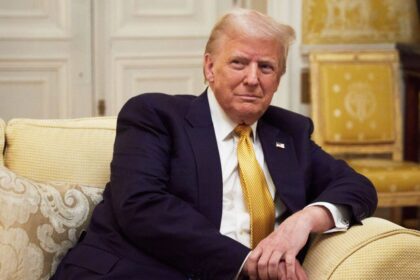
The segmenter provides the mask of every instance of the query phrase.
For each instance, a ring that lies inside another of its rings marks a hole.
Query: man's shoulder
[[[280,121],[287,122],[291,121],[296,122],[306,122],[310,119],[308,117],[298,113],[289,110],[274,106],[269,106],[263,117],[264,119],[269,120],[273,120],[276,122]]]
[[[172,95],[164,93],[154,92],[156,93],[145,93],[137,95],[131,98],[127,102],[127,104],[141,104],[150,106],[154,107],[167,106],[174,106],[184,104],[188,104],[197,98],[197,96],[188,94],[182,94]]]
[[[274,106],[270,106],[267,110],[262,118],[265,121],[276,127],[280,128],[284,131],[297,132],[302,132],[302,130],[306,131],[312,128],[312,123],[311,119],[306,116],[299,114],[295,112]]]
[[[197,99],[198,96],[192,95],[173,95],[162,93],[144,93],[136,96],[132,97],[125,103],[120,112],[120,114],[126,112],[136,112],[143,110],[147,111],[162,112],[167,112],[168,114],[176,112],[179,113],[185,112],[193,101]]]

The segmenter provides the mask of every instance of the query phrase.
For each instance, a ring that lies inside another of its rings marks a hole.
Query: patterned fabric
[[[347,162],[357,171],[369,178],[375,186],[378,192],[420,191],[420,165],[412,162],[404,162],[388,160],[362,159],[352,160]]]
[[[255,248],[258,243],[273,231],[275,219],[275,208],[274,203],[269,191],[265,176],[256,158],[252,142],[250,138],[251,129],[249,126],[239,125],[235,129],[235,133],[240,136],[237,149],[239,168],[240,181],[250,214],[251,248]]]
[[[420,279],[420,267],[419,263],[420,257],[420,232],[415,230],[409,230],[383,219],[377,218],[369,218],[362,221],[363,225],[356,225],[350,228],[346,233],[326,234],[318,235],[312,244],[305,259],[303,266],[307,274],[309,279],[350,280],[375,280],[390,279],[397,280]]]
[[[319,128],[324,130],[325,141],[329,143],[356,143],[363,142],[386,143],[393,142],[396,136],[394,127],[396,115],[394,108],[395,104],[394,83],[394,79],[392,69],[389,64],[384,64],[361,62],[354,62],[350,63],[330,63],[324,65],[320,74],[323,82],[324,98],[321,109],[325,117],[325,123]]]
[[[75,244],[81,232],[87,225],[94,206],[102,200],[102,188],[93,187],[59,182],[49,183],[35,182],[15,174],[6,168],[0,166],[0,279],[18,279],[27,280],[48,279],[67,250]]]

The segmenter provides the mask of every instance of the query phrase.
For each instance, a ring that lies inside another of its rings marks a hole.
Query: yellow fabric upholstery
[[[359,52],[314,52],[310,54],[311,70],[311,87],[312,117],[315,123],[314,140],[326,150],[334,154],[376,154],[391,153],[393,159],[401,160],[402,150],[402,135],[398,63],[398,53],[394,51]]]
[[[303,265],[308,275],[309,279],[324,280],[324,279],[335,280],[355,279],[362,280],[400,279],[402,280],[413,279],[419,279],[420,273],[420,231],[409,230],[385,220],[377,218],[368,218],[363,221],[364,226],[354,226],[344,233],[339,233],[319,235],[312,245]]]
[[[6,131],[7,148],[5,152],[5,165],[18,174],[39,181],[62,181],[72,183],[77,183],[95,186],[104,186],[109,179],[109,167],[111,160],[115,135],[116,117],[105,117],[103,118],[93,118],[66,120],[49,120],[15,119],[9,121]]]
[[[5,124],[4,120],[0,119],[0,166],[3,165],[4,165],[3,153],[5,146]]]
[[[416,191],[420,191],[420,165],[410,162],[386,160],[364,159],[359,159],[357,160],[352,160],[348,161],[353,168],[367,177],[373,182],[378,192]]]
[[[327,63],[321,70],[321,76],[323,79],[323,87],[324,95],[329,97],[324,100],[322,109],[325,116],[325,126],[323,127],[325,135],[325,141],[330,143],[391,142],[395,140],[394,120],[395,116],[394,106],[393,79],[391,68],[387,64],[369,63],[365,62],[341,63],[332,63]]]
[[[351,166],[371,180],[378,191],[379,207],[420,206],[420,165],[402,161],[402,130],[399,82],[399,74],[398,53],[394,51],[375,51],[335,52],[317,51],[310,54],[311,70],[311,86],[312,116],[315,126],[313,138],[315,142],[328,152],[349,161]],[[400,222],[397,212],[393,210],[396,222]],[[378,160],[387,156],[393,160]],[[352,158],[359,158],[356,160],[348,160]]]

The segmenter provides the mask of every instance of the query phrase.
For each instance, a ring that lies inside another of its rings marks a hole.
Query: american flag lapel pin
[[[285,149],[285,144],[280,142],[276,142],[276,147],[281,149]]]

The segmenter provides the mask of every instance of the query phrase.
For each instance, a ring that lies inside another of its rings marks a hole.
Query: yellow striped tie
[[[272,232],[274,227],[275,206],[266,181],[263,171],[257,161],[253,147],[253,144],[250,138],[251,128],[245,125],[238,125],[233,131],[239,136],[239,140],[237,148],[237,154],[239,166],[239,173],[243,192],[248,208],[250,215],[251,248],[255,248],[258,243]]]

